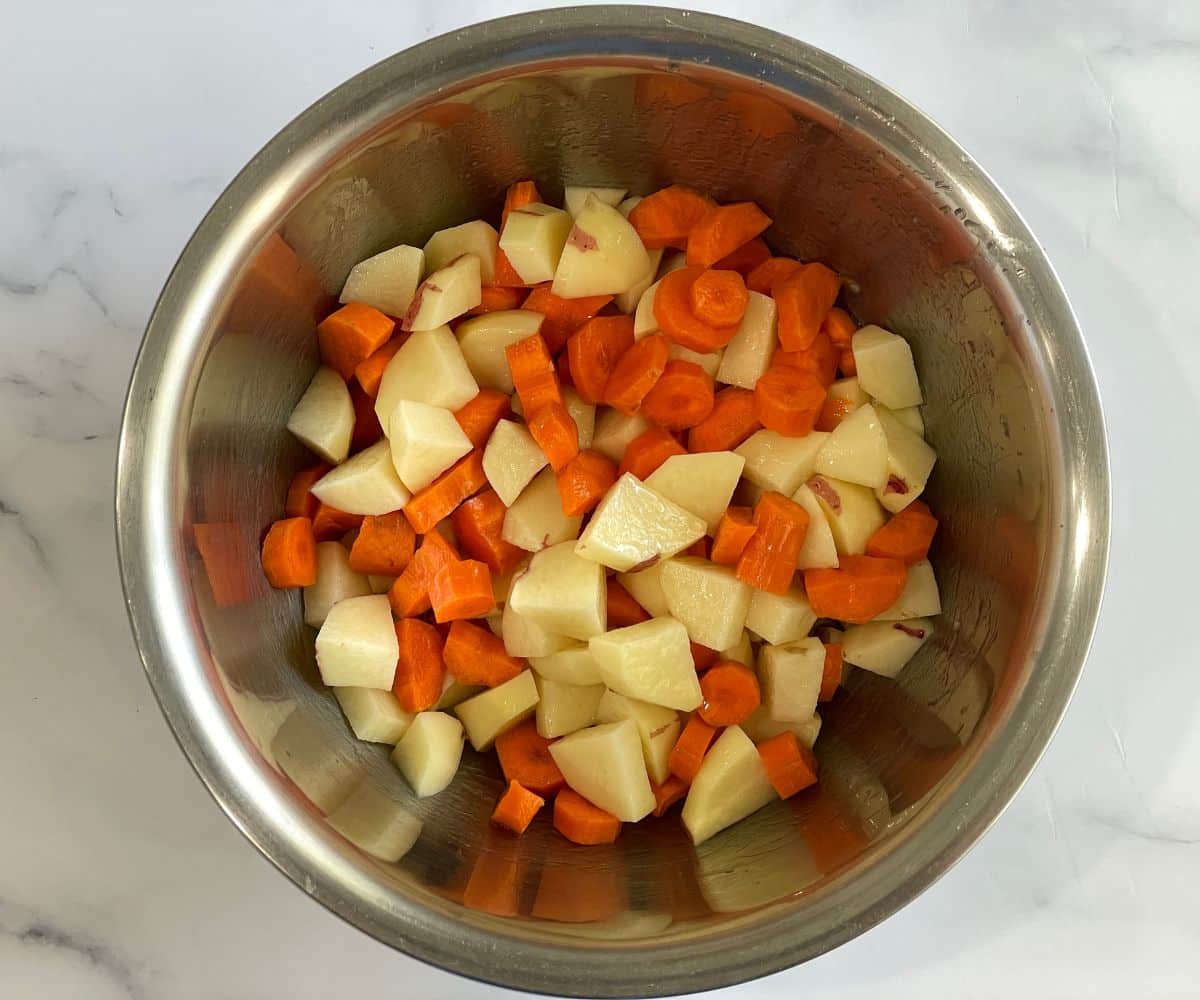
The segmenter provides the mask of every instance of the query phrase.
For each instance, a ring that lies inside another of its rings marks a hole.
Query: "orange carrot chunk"
[[[733,272],[709,272],[699,267],[684,267],[668,273],[659,281],[654,298],[654,316],[663,334],[682,347],[701,353],[708,353],[726,346],[737,329],[737,321],[723,326],[715,325],[698,316],[693,307],[693,289],[697,281],[706,274],[733,274]]]
[[[835,381],[840,351],[833,344],[828,335],[822,330],[817,335],[810,347],[801,351],[776,351],[771,360],[772,367],[779,366],[812,374],[826,389]]]
[[[734,661],[721,661],[709,668],[700,678],[700,686],[704,699],[698,711],[702,719],[711,726],[718,727],[738,725],[751,715],[761,702],[761,693],[756,675],[749,667]]]
[[[502,210],[502,223],[507,220],[509,214],[514,210],[533,204],[542,202],[542,196],[535,182],[530,179],[522,179],[511,184],[507,190]]]
[[[541,314],[544,320],[539,330],[551,354],[557,354],[575,333],[612,301],[613,295],[601,295],[576,298],[562,298],[552,293],[550,282],[534,286],[522,306],[523,309]]]
[[[520,276],[507,257],[504,250],[497,248],[493,272],[492,286],[506,288],[523,289],[529,287]]]
[[[318,463],[302,469],[295,473],[289,485],[285,501],[284,510],[287,517],[300,517],[315,518],[320,505],[318,500],[310,492],[312,486],[333,467],[325,463]]]
[[[714,383],[712,377],[696,363],[680,360],[667,361],[661,376],[643,399],[640,410],[646,418],[667,429],[678,431],[695,426],[711,414],[714,404]]]
[[[689,642],[690,651],[696,673],[702,673],[712,667],[720,658],[719,652],[701,644],[693,642]]]
[[[524,289],[517,287],[503,287],[492,285],[483,285],[481,289],[481,303],[467,311],[469,315],[479,315],[491,312],[513,310],[520,308],[528,293]]]
[[[361,303],[352,302],[343,306],[320,323],[317,328],[318,344],[321,360],[348,381],[354,376],[356,367],[386,343],[395,330],[395,321],[375,308]]]
[[[653,814],[657,817],[663,816],[675,803],[680,801],[687,795],[689,784],[671,773],[661,785],[651,781],[651,789],[654,794],[656,803]]]
[[[703,217],[692,229],[688,237],[687,250],[687,262],[689,266],[711,267],[719,260],[759,235],[771,225],[771,220],[754,202],[741,202],[720,206]]]
[[[687,454],[685,450],[668,431],[660,427],[651,427],[629,442],[623,454],[618,470],[618,477],[628,472],[644,481],[671,456]]]
[[[815,425],[816,431],[831,432],[851,413],[857,408],[855,403],[851,400],[841,396],[827,395]]]
[[[713,266],[718,269],[738,272],[744,278],[751,273],[760,265],[772,257],[771,250],[763,239],[756,237],[730,253],[717,262]]]
[[[716,207],[710,198],[682,185],[672,185],[642,199],[630,213],[629,220],[648,249],[657,249],[671,247],[682,249],[687,246],[689,236],[696,225]]]
[[[596,404],[602,403],[607,382],[620,357],[634,345],[633,320],[628,316],[605,316],[590,319],[577,329],[566,342],[569,367],[573,383],[581,398],[587,403]]]
[[[529,432],[546,456],[555,473],[562,471],[579,453],[578,428],[564,404],[551,402],[532,412],[526,410],[526,419]]]
[[[826,617],[857,624],[869,621],[885,611],[898,600],[904,588],[907,574],[905,564],[897,559],[858,555],[841,556],[837,569],[812,569],[804,571],[805,588],[813,611],[820,617]]]
[[[354,375],[359,385],[371,400],[376,398],[384,371],[390,361],[407,339],[407,335],[401,334],[393,337],[355,367]]]
[[[619,358],[606,384],[604,397],[607,403],[626,415],[632,415],[637,411],[646,395],[662,375],[668,360],[669,348],[667,340],[663,335],[650,335],[638,341]]]
[[[716,734],[716,729],[704,721],[698,714],[694,714],[688,721],[668,758],[669,771],[685,782],[690,784],[698,771],[705,755]]]
[[[896,514],[870,537],[866,546],[866,555],[900,560],[908,566],[926,559],[939,522],[924,502],[916,500]]]
[[[401,511],[365,517],[350,551],[349,564],[351,569],[359,573],[395,577],[401,574],[415,553],[416,534]]]
[[[808,263],[792,275],[776,283],[772,291],[778,310],[778,336],[783,350],[798,351],[808,348],[816,337],[840,290],[841,280],[837,273],[818,263]]]
[[[512,570],[527,555],[523,550],[503,539],[502,532],[504,519],[507,509],[494,490],[488,489],[462,503],[451,515],[451,521],[461,549],[468,556],[483,562],[494,575],[502,575]]]
[[[458,554],[440,532],[432,531],[424,535],[420,546],[404,570],[394,582],[388,594],[393,614],[400,618],[412,617],[430,610],[429,588],[436,573],[445,563],[458,560]]]
[[[519,782],[526,788],[542,796],[551,795],[563,787],[564,778],[548,749],[552,741],[538,734],[533,720],[527,720],[495,738],[495,746],[505,780]]]
[[[729,507],[722,516],[717,528],[710,555],[711,561],[720,565],[736,565],[750,539],[756,531],[752,510],[748,507],[734,505]]]
[[[457,620],[450,625],[443,652],[446,668],[453,677],[462,684],[495,687],[519,675],[527,667],[524,659],[508,656],[502,640],[485,627],[463,620]]]
[[[607,627],[611,629],[621,628],[641,623],[650,619],[650,615],[616,579],[609,578],[606,583]]]
[[[755,416],[764,426],[785,436],[802,437],[812,432],[826,397],[826,387],[811,373],[773,364],[756,384],[754,390]]]
[[[556,830],[569,841],[583,845],[607,844],[616,841],[622,823],[612,814],[594,805],[569,788],[564,788],[555,797],[553,823]]]
[[[484,563],[474,560],[463,560],[445,563],[435,574],[429,588],[430,600],[436,621],[441,623],[482,616],[495,609],[496,604],[490,572]]]
[[[449,516],[459,504],[487,485],[487,480],[482,468],[482,453],[478,448],[458,462],[427,487],[413,496],[402,510],[415,530],[421,534],[427,534],[442,519]]]
[[[383,430],[375,410],[374,401],[356,382],[349,382],[348,389],[355,415],[349,453],[354,454],[382,439]]]
[[[363,515],[348,513],[320,502],[313,518],[313,528],[316,541],[338,540],[348,532],[359,527],[364,519]]]
[[[748,289],[766,295],[771,295],[774,287],[777,283],[799,271],[804,265],[798,261],[787,257],[771,257],[754,268],[747,277],[746,281]]]
[[[692,283],[689,292],[692,313],[697,319],[716,327],[726,327],[741,323],[749,301],[749,295],[742,277],[736,271],[728,270],[710,269],[701,272]]]
[[[728,387],[715,394],[713,409],[709,415],[688,432],[688,450],[694,453],[703,452],[733,450],[761,426],[755,411],[755,396],[753,391],[737,387]]]
[[[797,559],[809,524],[809,515],[803,507],[778,492],[763,493],[755,509],[754,519],[756,528],[736,565],[735,574],[739,580],[759,589],[778,595],[787,594],[795,571]]]
[[[537,412],[551,403],[562,405],[563,400],[556,373],[553,359],[545,341],[539,332],[507,346],[505,352],[516,391],[520,399],[523,412],[528,416]]]
[[[484,388],[474,397],[455,413],[455,419],[475,448],[483,448],[499,421],[510,414],[511,410],[509,397],[501,391],[491,388]]]
[[[799,742],[793,732],[787,731],[760,743],[757,748],[771,783],[781,798],[788,798],[802,790],[815,784],[817,780],[817,761],[811,751]]]
[[[605,456],[589,449],[580,452],[555,475],[563,511],[569,517],[582,515],[596,507],[617,478],[617,465]]]
[[[844,651],[841,643],[830,643],[825,645],[825,654],[822,678],[818,698],[818,702],[824,702],[832,699],[841,683],[844,660]]]
[[[443,640],[436,628],[417,618],[403,618],[395,621],[394,626],[399,649],[399,654],[392,690],[405,712],[419,712],[434,708],[441,696],[445,671],[443,656]]]
[[[851,348],[844,348],[839,357],[838,366],[840,374],[845,378],[854,377],[857,373],[856,361],[853,352]]]
[[[499,800],[491,816],[491,822],[495,825],[508,830],[517,835],[522,835],[545,803],[545,799],[523,787],[518,781],[510,781],[507,788]]]
[[[828,336],[833,346],[840,351],[850,347],[854,334],[858,328],[857,324],[851,316],[844,310],[836,306],[830,309],[821,325],[821,332]]]
[[[310,586],[316,582],[316,544],[311,521],[304,516],[278,520],[273,523],[267,533],[262,544],[261,559],[264,572],[271,586],[278,589]]]

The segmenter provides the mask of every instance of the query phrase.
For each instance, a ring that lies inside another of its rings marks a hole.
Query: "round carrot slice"
[[[749,301],[749,294],[741,275],[735,271],[710,269],[697,276],[689,291],[692,313],[699,320],[715,327],[727,327],[741,322]]]
[[[666,338],[660,335],[652,335],[639,340],[620,357],[608,379],[605,390],[605,399],[608,404],[626,415],[633,415],[641,405],[643,400],[664,372],[668,358],[668,344]]]
[[[754,672],[744,665],[733,661],[722,661],[710,668],[700,677],[700,686],[703,698],[699,711],[701,718],[711,726],[718,727],[738,725],[757,709],[761,700],[760,687]]]
[[[700,353],[709,353],[725,346],[736,332],[737,322],[724,326],[715,326],[697,317],[693,311],[691,294],[693,283],[706,270],[698,267],[684,267],[670,273],[662,278],[658,284],[654,299],[654,315],[662,331],[673,341],[681,346]]]
[[[661,376],[642,401],[641,412],[649,420],[669,430],[677,431],[692,427],[704,420],[712,411],[714,404],[714,380],[698,365],[692,362],[677,360],[668,362]]]
[[[786,436],[803,437],[811,432],[824,404],[826,389],[812,373],[783,366],[776,366],[769,369],[758,381],[754,390],[755,414],[763,426]]]

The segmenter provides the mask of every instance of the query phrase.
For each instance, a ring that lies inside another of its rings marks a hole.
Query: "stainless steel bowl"
[[[763,29],[711,16],[649,8],[594,7],[512,17],[440,37],[380,63],[321,99],[268,144],[225,191],[187,246],[154,311],[133,376],[121,439],[117,505],[120,557],[130,615],[147,672],[178,741],[222,808],[268,858],[315,899],[382,942],[466,976],[542,992],[596,996],[667,994],[727,985],[804,961],[849,939],[901,907],[951,866],[998,816],[1042,753],[1075,685],[1094,627],[1106,561],[1110,497],[1101,411],[1082,338],[1048,262],[1014,209],[969,157],[924,116],[888,90],[829,55]],[[270,591],[257,568],[256,547],[303,455],[283,425],[315,365],[314,320],[356,260],[399,241],[419,244],[437,227],[497,210],[507,183],[532,175],[552,200],[563,182],[620,184],[639,192],[684,181],[724,199],[756,199],[777,221],[768,235],[778,250],[827,261],[853,279],[852,308],[910,338],[927,393],[926,424],[941,458],[929,493],[944,519],[935,554],[945,605],[936,640],[893,682],[856,671],[825,715],[821,788],[763,811],[694,851],[671,819],[627,829],[612,848],[576,849],[542,828],[517,841],[489,833],[486,817],[500,783],[494,763],[470,755],[454,787],[432,800],[414,801],[381,748],[354,742],[330,694],[319,685],[297,594]]]

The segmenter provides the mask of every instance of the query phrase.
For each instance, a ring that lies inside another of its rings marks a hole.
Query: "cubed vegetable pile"
[[[775,255],[762,237],[772,220],[754,203],[724,204],[680,185],[629,199],[621,189],[567,187],[564,209],[545,203],[533,181],[521,181],[508,190],[498,231],[482,219],[436,232],[422,248],[401,245],[360,262],[348,275],[338,308],[316,328],[322,364],[292,414],[287,427],[320,461],[298,472],[262,545],[262,566],[272,587],[301,587],[319,669],[359,739],[395,745],[393,759],[418,797],[436,795],[454,780],[466,740],[476,752],[495,751],[506,783],[491,820],[519,836],[544,809],[559,834],[580,845],[612,842],[624,824],[667,813],[676,803],[691,839],[698,844],[770,802],[801,793],[818,781],[818,705],[835,697],[846,664],[893,678],[930,637],[941,600],[928,553],[938,522],[920,499],[936,457],[923,438],[922,395],[908,342],[877,325],[860,326],[837,304],[843,279],[826,265]]]

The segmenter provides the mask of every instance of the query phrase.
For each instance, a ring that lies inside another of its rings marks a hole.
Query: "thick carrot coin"
[[[755,416],[764,426],[786,436],[803,437],[812,432],[826,398],[826,388],[813,374],[782,366],[772,366],[756,383],[754,391]]]
[[[682,185],[673,185],[643,198],[630,213],[629,221],[648,250],[670,247],[685,249],[691,230],[717,205],[710,198]]]
[[[871,556],[898,559],[908,565],[912,565],[926,558],[938,525],[928,506],[917,499],[895,515],[872,535],[866,544],[866,555]]]
[[[859,624],[867,622],[884,612],[898,600],[904,589],[907,576],[905,564],[897,559],[846,555],[841,557],[837,569],[812,569],[804,571],[805,589],[813,611],[819,616],[838,619],[847,623]]]
[[[676,455],[685,455],[686,451],[668,431],[660,427],[651,427],[628,443],[622,457],[618,471],[618,477],[628,472],[644,481],[669,458]]]
[[[704,672],[700,679],[701,691],[704,699],[698,711],[702,719],[711,726],[718,727],[738,725],[750,716],[762,701],[757,675],[748,667],[735,661],[723,661],[714,665]]]
[[[688,237],[687,252],[688,266],[711,267],[717,262],[763,232],[771,225],[771,220],[754,202],[740,202],[721,206],[704,216],[692,229]]]
[[[691,311],[697,319],[716,327],[726,327],[739,324],[744,316],[749,300],[749,294],[741,275],[731,270],[708,269],[699,274],[692,283],[689,292]]]
[[[507,781],[519,781],[525,788],[542,796],[553,794],[563,786],[564,778],[548,749],[552,741],[539,735],[533,720],[528,720],[496,737],[495,745],[501,768]]]
[[[714,402],[714,385],[712,377],[694,362],[676,360],[668,361],[661,376],[642,400],[641,412],[648,419],[669,430],[678,431],[695,426],[712,413]]]
[[[660,335],[650,335],[638,341],[622,355],[614,367],[605,388],[605,402],[626,415],[632,415],[637,411],[646,395],[662,375],[668,360],[669,349],[666,338]]]
[[[589,319],[567,340],[567,356],[574,385],[580,396],[586,403],[597,404],[602,403],[608,381],[619,359],[634,345],[633,318],[628,316],[606,316]]]
[[[436,704],[441,695],[445,670],[443,658],[443,640],[436,628],[416,618],[404,618],[393,623],[400,653],[392,686],[393,692],[406,712],[418,712],[430,709]]]
[[[751,390],[731,386],[715,394],[713,410],[707,417],[691,429],[688,436],[688,450],[694,453],[703,452],[732,450],[762,426],[756,414],[755,395]]]
[[[778,335],[782,348],[787,351],[801,351],[811,346],[840,291],[841,279],[836,273],[819,263],[807,263],[790,276],[776,283],[772,290],[778,308]]]
[[[771,257],[758,265],[750,272],[746,279],[747,289],[766,295],[771,295],[776,284],[801,270],[804,265],[800,262],[794,259],[786,257]]]
[[[737,330],[738,320],[726,326],[716,326],[698,317],[693,310],[692,291],[694,283],[706,273],[705,269],[689,266],[670,272],[660,280],[654,298],[654,316],[662,332],[673,341],[681,346],[699,353],[709,353],[725,346]],[[733,274],[733,272],[711,272],[719,274]]]
[[[315,583],[317,574],[316,553],[316,544],[311,521],[305,517],[295,517],[277,521],[272,524],[263,542],[261,557],[264,572],[271,586],[278,589],[309,586]]]

